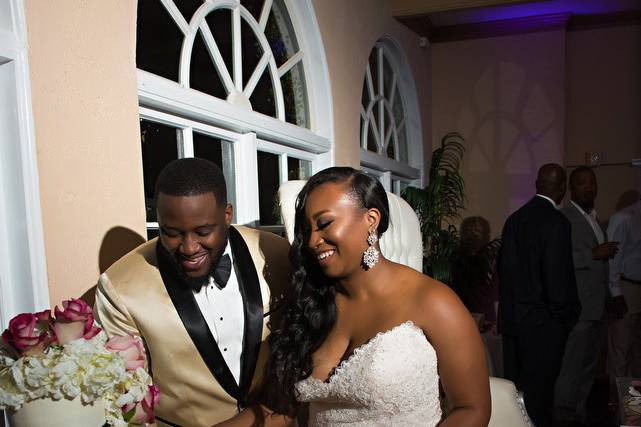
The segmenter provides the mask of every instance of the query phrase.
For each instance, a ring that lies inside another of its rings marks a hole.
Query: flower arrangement
[[[49,309],[38,313],[22,313],[13,318],[2,335],[3,344],[0,348],[0,409],[19,410],[25,403],[41,398],[74,400],[79,397],[82,404],[90,404],[102,398],[105,406],[105,418],[107,423],[114,426],[150,423],[154,422],[153,410],[159,400],[159,391],[144,368],[145,362],[145,350],[140,338],[132,336],[115,336],[109,339],[99,327],[95,325],[92,309],[82,300],[73,299],[62,302],[62,309],[55,307],[55,318]]]

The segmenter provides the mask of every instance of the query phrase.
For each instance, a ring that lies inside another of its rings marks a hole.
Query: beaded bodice
[[[434,426],[440,421],[439,382],[436,353],[421,329],[408,321],[389,330],[378,334],[365,344],[357,348],[352,355],[341,363],[326,382],[310,376],[296,384],[299,401],[310,403],[309,426],[421,426],[425,427]]]

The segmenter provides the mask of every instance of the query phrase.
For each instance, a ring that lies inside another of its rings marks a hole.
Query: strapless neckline
[[[341,361],[325,381],[311,375],[307,378],[312,381],[327,385],[329,386],[339,375],[343,371],[358,358],[359,354],[363,354],[379,340],[383,337],[391,334],[405,327],[410,327],[422,332],[422,329],[418,328],[412,320],[408,320],[388,329],[377,333],[371,338],[364,343],[356,347],[349,356]]]
[[[441,417],[437,357],[436,352],[422,330],[411,321],[406,321],[390,329],[379,332],[366,342],[355,348],[352,354],[339,363],[327,380],[323,381],[311,375],[295,384],[298,402],[309,402],[309,427],[369,427],[378,426],[432,427],[437,425]]]

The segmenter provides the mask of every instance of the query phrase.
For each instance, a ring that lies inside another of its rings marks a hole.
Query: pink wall
[[[434,44],[432,51],[432,91],[433,95],[432,116],[432,144],[434,148],[440,145],[440,137],[451,131],[458,131],[465,137],[467,149],[462,168],[466,183],[467,209],[462,216],[481,215],[489,220],[493,235],[499,235],[507,216],[534,195],[534,183],[538,166],[548,162],[563,162],[564,153],[565,99],[565,32],[559,30],[537,33]]]
[[[450,131],[460,131],[466,139],[467,149],[462,172],[466,179],[468,203],[463,216],[482,215],[490,221],[493,236],[499,235],[506,217],[533,195],[536,170],[541,164],[553,161],[569,167],[585,163],[585,151],[602,151],[606,163],[628,162],[633,158],[641,158],[641,25],[567,31],[563,30],[435,44],[432,50],[433,90],[432,131],[433,148],[438,145],[441,136]],[[641,172],[629,166],[603,166],[595,169],[601,189],[595,205],[603,221],[613,213],[617,200],[624,191],[640,187]]]
[[[571,165],[584,162],[585,151],[599,151],[604,153],[604,163],[620,163],[629,162],[631,158],[641,158],[641,25],[567,32],[566,138],[566,162]],[[624,190],[639,189],[641,172],[630,166],[605,166],[595,169],[600,189],[596,202],[596,209],[602,219],[606,219],[613,213],[616,202]]]
[[[424,165],[428,165],[430,154],[430,137],[429,48],[419,48],[419,37],[393,18],[388,0],[312,0],[325,49],[332,90],[334,121],[335,159],[337,165],[349,165],[358,168],[360,161],[360,114],[363,80],[369,55],[376,42],[384,36],[390,37],[397,41],[402,48],[412,70],[417,92],[424,140],[415,142],[424,145]]]
[[[95,285],[100,272],[109,261],[141,240],[131,239],[137,233],[144,236],[145,224],[135,65],[135,21],[136,3],[129,0],[94,2],[75,0],[60,2],[29,0],[25,2],[29,46],[29,61],[40,186],[42,216],[51,305],[70,297],[79,297]],[[118,230],[130,230],[124,234]]]

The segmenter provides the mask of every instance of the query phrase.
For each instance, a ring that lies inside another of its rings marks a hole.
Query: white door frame
[[[29,76],[27,34],[25,21],[23,0],[9,0],[0,3],[0,48],[0,68],[4,68],[0,73],[1,83],[11,93],[1,99],[0,114],[5,110],[5,121],[12,129],[0,131],[0,155],[13,162],[11,170],[0,174],[0,326],[5,329],[10,318],[19,312],[42,310],[50,305],[46,271],[45,252],[40,204],[39,182]],[[18,278],[28,278],[26,283]],[[16,218],[21,220],[16,224]]]

